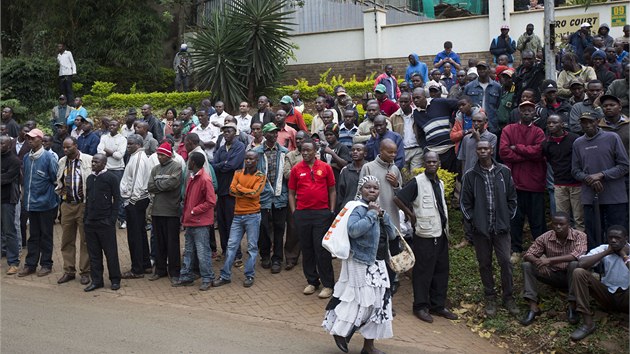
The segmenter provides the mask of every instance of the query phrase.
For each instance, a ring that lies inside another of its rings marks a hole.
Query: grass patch
[[[569,336],[578,327],[569,324],[566,320],[566,294],[543,284],[539,285],[540,308],[544,311],[531,326],[524,327],[518,322],[527,309],[527,303],[522,299],[523,283],[521,266],[513,266],[514,295],[522,313],[515,319],[501,306],[501,300],[497,301],[498,314],[493,318],[486,318],[483,306],[484,296],[473,246],[461,249],[450,248],[450,273],[448,298],[453,309],[472,331],[512,353],[629,353],[628,326],[628,314],[606,314],[594,306],[595,318],[598,328],[596,332],[584,340],[577,343],[570,340]],[[450,245],[458,244],[463,238],[462,214],[459,210],[449,206]],[[499,269],[495,258],[493,263],[495,282],[499,294],[501,294]],[[528,248],[532,241],[527,226],[524,235],[524,249]]]

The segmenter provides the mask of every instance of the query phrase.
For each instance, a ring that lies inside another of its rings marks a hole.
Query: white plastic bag
[[[358,205],[366,205],[359,201],[349,201],[343,208],[336,217],[329,229],[324,236],[322,242],[322,246],[331,253],[332,256],[341,259],[346,259],[349,257],[350,247],[349,239],[347,230],[349,217],[352,212]]]

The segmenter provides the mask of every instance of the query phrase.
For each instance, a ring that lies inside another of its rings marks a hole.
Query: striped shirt
[[[571,255],[575,257],[576,260],[587,252],[587,237],[585,233],[574,229],[569,229],[569,233],[565,241],[563,242],[558,239],[555,231],[551,230],[544,233],[535,239],[534,242],[527,251],[525,256],[530,255],[539,258],[544,255],[548,258],[567,255]],[[555,271],[566,270],[568,266],[568,262],[552,264],[549,268]]]
[[[426,110],[416,109],[413,114],[416,126],[421,127],[424,134],[427,147],[435,147],[453,145],[450,136],[451,122],[454,113],[457,109],[457,100],[437,98],[431,100]]]
[[[493,235],[496,230],[494,230],[496,224],[495,195],[494,177],[494,173],[492,172],[495,167],[494,163],[489,169],[487,169],[482,167],[481,170],[483,173],[487,202],[488,222],[489,227],[488,232]]]
[[[78,154],[74,160],[67,159],[63,177],[65,192],[65,196],[63,200],[66,202],[83,202],[84,198],[83,185],[83,181],[81,171],[81,167],[80,154]]]

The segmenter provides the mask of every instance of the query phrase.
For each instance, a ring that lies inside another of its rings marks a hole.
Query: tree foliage
[[[230,107],[237,107],[240,100],[247,98],[252,102],[256,94],[274,85],[278,80],[283,72],[288,59],[292,54],[292,46],[289,40],[289,35],[291,23],[289,17],[293,12],[283,11],[287,0],[235,0],[226,5],[224,9],[216,11],[211,18],[205,19],[205,23],[192,41],[193,57],[199,81],[204,84]]]
[[[77,61],[81,59],[92,59],[101,65],[133,68],[145,70],[156,70],[161,62],[163,53],[162,42],[167,36],[167,20],[157,12],[157,2],[153,0],[118,0],[96,1],[61,0],[48,0],[44,3],[30,0],[15,0],[3,3],[3,10],[8,10],[12,15],[6,28],[3,23],[3,46],[9,39],[11,47],[8,52],[26,56],[45,57],[54,57],[56,53],[56,43],[65,42]]]

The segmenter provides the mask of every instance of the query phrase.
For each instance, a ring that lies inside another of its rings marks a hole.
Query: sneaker
[[[236,260],[235,260],[233,265],[235,265],[233,266],[239,268],[243,267],[244,263],[243,263],[242,259],[238,259]]]
[[[513,252],[510,258],[510,262],[513,264],[518,264],[520,261],[521,253],[517,252]]]
[[[13,275],[17,274],[19,270],[17,266],[10,266],[7,271],[6,274],[9,275]]]
[[[329,298],[331,297],[333,293],[333,289],[332,288],[324,287],[320,292],[318,295],[319,298],[324,299]]]
[[[212,284],[213,287],[219,287],[223,285],[225,285],[231,283],[231,280],[227,280],[222,278],[218,278],[218,280],[214,280]]]
[[[310,284],[304,288],[303,293],[305,295],[310,295],[314,293],[317,289],[318,287],[315,286]]]
[[[247,288],[252,286],[254,283],[254,278],[252,277],[246,277],[246,278],[243,282],[243,286]]]
[[[212,287],[212,283],[210,282],[202,282],[199,288],[200,291],[207,291]]]
[[[119,229],[125,229],[127,228],[127,224],[126,221],[122,221],[121,223],[120,221]]]
[[[485,313],[487,317],[493,317],[495,316],[497,311],[496,307],[496,303],[495,300],[491,299],[493,300],[487,300],[486,304],[485,305]]]
[[[521,312],[516,304],[514,299],[508,299],[504,301],[503,305],[508,311],[511,315],[517,315]]]

